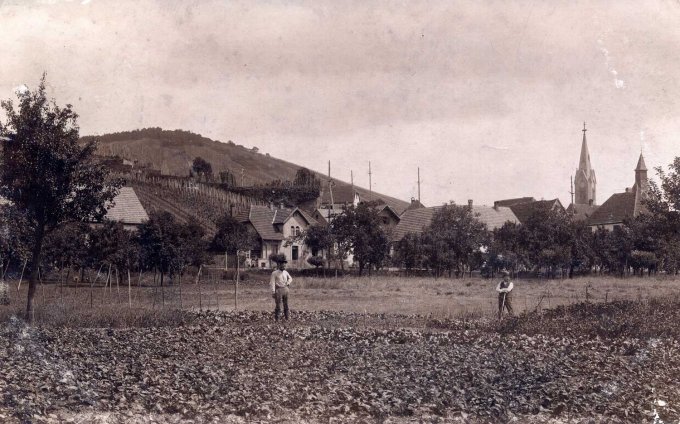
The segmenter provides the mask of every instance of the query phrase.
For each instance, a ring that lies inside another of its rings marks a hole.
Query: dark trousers
[[[281,310],[281,304],[283,304],[283,310],[285,319],[288,320],[289,318],[289,312],[288,299],[289,289],[286,287],[276,287],[275,292],[275,297],[274,295],[276,305],[275,308],[275,318],[278,322],[280,316]]]
[[[509,315],[512,316],[513,314],[512,301],[512,297],[511,293],[499,293],[498,298],[498,311],[499,319],[502,315],[503,309],[507,309]]]

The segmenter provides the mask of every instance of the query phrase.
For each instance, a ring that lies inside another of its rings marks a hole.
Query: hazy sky
[[[569,179],[578,164],[583,122],[587,121],[590,155],[598,178],[598,202],[634,183],[633,171],[642,148],[648,167],[667,166],[680,151],[680,2],[676,0],[642,1],[447,1],[443,2],[291,1],[62,1],[0,0],[0,98],[10,98],[21,83],[34,89],[43,71],[47,71],[50,94],[61,104],[72,103],[80,116],[81,135],[156,126],[189,130],[222,141],[230,140],[325,173],[330,159],[333,176],[349,181],[353,169],[355,183],[368,187],[368,161],[372,164],[374,189],[406,200],[417,195],[417,167],[421,168],[422,200],[427,206],[449,201],[490,204],[496,199],[523,196],[560,199],[568,206]]]

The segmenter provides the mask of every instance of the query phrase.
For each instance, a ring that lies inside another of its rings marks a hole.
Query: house
[[[393,230],[391,239],[392,243],[400,241],[407,233],[421,234],[426,227],[431,223],[434,213],[443,206],[426,207],[407,210],[400,216],[400,220]],[[477,219],[486,224],[489,230],[493,230],[502,226],[507,222],[517,223],[518,219],[510,208],[506,207],[500,207],[478,206],[474,205],[469,200],[468,205]]]
[[[508,206],[517,218],[518,222],[524,224],[535,211],[546,208],[564,213],[566,213],[565,209],[558,198],[550,200],[537,200],[521,203],[516,203]]]
[[[646,197],[649,187],[646,164],[641,153],[635,171],[635,183],[632,188],[626,188],[625,192],[621,193],[616,193],[609,197],[589,218],[587,223],[593,231],[599,228],[603,228],[609,230],[621,225],[625,220],[633,218],[646,211],[644,204],[644,198]]]
[[[133,187],[122,187],[117,195],[111,203],[112,206],[108,209],[104,219],[122,223],[124,228],[135,232],[141,224],[148,221],[149,217],[138,197]],[[99,225],[94,222],[93,226]]]
[[[288,261],[288,266],[292,268],[304,268],[309,266],[306,261],[307,257],[312,253],[300,238],[306,228],[317,223],[315,219],[303,210],[299,208],[289,208],[269,206],[250,205],[248,212],[236,217],[242,222],[252,227],[258,236],[259,245],[250,252],[250,260],[260,268],[270,268],[272,264],[269,260],[269,255],[281,253],[285,254]]]

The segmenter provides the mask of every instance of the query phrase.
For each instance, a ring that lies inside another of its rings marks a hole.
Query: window
[[[299,258],[299,247],[297,246],[292,246],[292,260],[298,260]]]
[[[300,235],[300,228],[301,227],[297,226],[295,228],[295,235],[298,236]]]
[[[293,236],[295,235],[295,228],[296,227],[292,226],[290,228],[290,235]]]

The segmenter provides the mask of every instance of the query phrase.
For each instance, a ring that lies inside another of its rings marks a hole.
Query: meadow
[[[233,278],[225,279],[222,270],[202,271],[200,279],[193,275],[171,283],[166,279],[163,286],[151,275],[132,275],[129,282],[124,278],[105,287],[101,277],[95,284],[70,282],[66,285],[56,281],[39,285],[36,295],[36,319],[41,320],[46,312],[60,312],[78,315],[97,310],[100,317],[108,309],[114,317],[128,309],[152,311],[172,310],[271,311],[273,307],[267,275],[262,273],[249,274],[246,280],[240,282],[237,290]],[[292,310],[309,311],[338,311],[354,313],[419,315],[441,318],[460,318],[491,317],[497,313],[496,279],[470,278],[438,278],[379,276],[375,277],[295,277],[291,287],[290,304]],[[569,279],[514,279],[513,307],[516,314],[584,302],[608,302],[620,300],[642,301],[654,298],[680,298],[680,279],[668,276],[623,278],[594,276]],[[23,281],[20,288],[17,280],[7,280],[12,305],[0,308],[0,313],[20,315],[25,306],[28,285]]]

